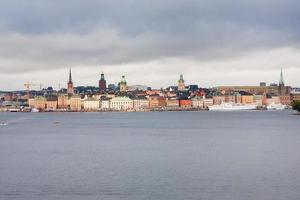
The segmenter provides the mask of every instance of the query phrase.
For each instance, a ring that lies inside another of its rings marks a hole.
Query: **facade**
[[[105,74],[101,73],[101,77],[99,81],[99,92],[101,93],[105,92],[107,88],[106,83],[106,79],[105,81],[104,75]]]
[[[46,103],[46,109],[49,110],[56,110],[57,108],[58,103],[58,99],[57,96],[49,96],[45,99],[47,100]]]
[[[127,97],[115,97],[110,100],[110,108],[116,110],[124,110],[133,109],[133,100]]]
[[[35,96],[34,104],[34,108],[41,110],[45,110],[46,108],[46,103],[47,101],[45,97],[41,96],[37,96],[36,98]]]
[[[212,106],[213,104],[213,99],[211,98],[204,98],[203,101],[204,105],[203,103],[204,108],[208,108],[208,106]]]
[[[149,107],[152,108],[158,108],[165,107],[166,105],[166,99],[162,96],[156,95],[152,95],[154,96],[149,96],[148,101],[149,99]]]
[[[69,78],[67,86],[67,93],[70,97],[71,96],[74,94],[74,88],[72,78],[71,69],[69,69]]]
[[[204,106],[204,102],[203,98],[199,96],[194,96],[196,97],[192,98],[192,107],[195,108],[203,108]]]
[[[70,109],[73,111],[81,111],[82,109],[82,101],[81,96],[77,95],[75,95],[71,97],[70,100]]]
[[[244,104],[253,104],[254,100],[254,96],[252,95],[241,95],[241,103]]]
[[[58,109],[67,109],[70,105],[70,101],[68,96],[66,95],[58,95],[58,98],[57,102],[58,100],[57,104],[59,105],[57,105]]]
[[[281,104],[286,105],[291,105],[291,95],[280,95],[279,97]]]
[[[183,99],[179,100],[179,106],[182,108],[191,108],[192,106],[192,101],[189,99]]]
[[[110,99],[105,97],[104,97],[102,98],[101,98],[100,102],[100,106],[102,110],[106,110],[110,109]]]
[[[185,89],[185,82],[183,78],[183,76],[181,73],[180,78],[178,81],[178,91],[184,91]]]
[[[84,110],[89,111],[94,111],[99,110],[100,106],[100,101],[94,98],[86,98],[88,99],[84,99],[84,106],[83,104]]]
[[[179,106],[179,100],[178,100],[175,98],[167,98],[166,101],[166,106],[170,108],[178,108]]]
[[[34,108],[35,106],[35,99],[34,98],[30,98],[29,100],[28,98],[28,105],[30,108]]]
[[[126,92],[127,90],[127,83],[125,79],[125,77],[123,74],[121,81],[119,83],[119,88],[120,92]]]
[[[265,96],[263,95],[254,95],[253,98],[253,103],[258,106],[263,106],[263,104]]]
[[[147,98],[143,97],[138,97],[140,98],[133,99],[133,105],[134,109],[145,109],[149,108],[149,102]]]
[[[225,102],[225,96],[213,96],[213,104],[216,105],[220,105],[220,104]]]

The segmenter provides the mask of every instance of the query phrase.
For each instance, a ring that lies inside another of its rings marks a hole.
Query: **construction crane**
[[[24,85],[27,91],[27,98],[29,103],[30,95],[30,88],[33,86],[39,86],[41,91],[42,88],[42,84],[36,84],[30,83],[28,80]]]

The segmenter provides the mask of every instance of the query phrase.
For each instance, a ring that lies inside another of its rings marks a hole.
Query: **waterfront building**
[[[235,96],[233,95],[225,95],[224,98],[225,98],[225,102],[228,103],[235,103]]]
[[[71,68],[69,70],[69,79],[67,85],[67,93],[70,97],[71,96],[74,94],[74,88],[72,79],[72,75]]]
[[[281,104],[286,105],[291,105],[291,95],[281,95],[279,96],[280,102]]]
[[[48,110],[52,110],[52,111],[57,109],[58,101],[58,100],[57,96],[51,95],[52,96],[47,96],[46,99],[47,100],[46,103],[46,109]]]
[[[166,101],[166,106],[169,108],[178,108],[179,106],[179,100],[178,100],[174,97],[170,97],[172,98],[167,98]]]
[[[244,104],[253,104],[254,100],[254,98],[252,97],[255,97],[251,94],[243,92],[241,95],[241,103]]]
[[[85,111],[94,111],[99,110],[100,106],[100,100],[93,98],[86,98],[88,99],[84,99],[84,106],[83,106]]]
[[[179,102],[179,107],[182,108],[191,108],[192,106],[192,101],[189,99],[180,99]]]
[[[100,99],[100,106],[102,110],[106,110],[110,109],[110,98],[108,98],[104,96],[103,95]]]
[[[107,88],[106,86],[106,82],[103,71],[101,74],[101,76],[99,82],[99,91],[100,93],[104,93],[105,92]]]
[[[291,92],[291,102],[298,101],[300,101],[300,89],[293,89]]]
[[[47,101],[45,97],[41,96],[37,96],[36,98],[35,96],[34,104],[34,108],[41,110],[45,110],[46,108],[46,103]]]
[[[263,102],[264,102],[265,95],[254,95],[253,98],[253,103],[258,106],[263,106]]]
[[[213,99],[211,98],[204,98],[203,101],[204,105],[203,103],[204,108],[208,108],[208,106],[212,106],[213,104]]]
[[[280,104],[280,99],[278,95],[272,94],[267,94],[266,96],[265,105],[267,105],[267,106],[271,104]]]
[[[145,109],[149,108],[149,103],[148,99],[144,96],[140,96],[138,97],[133,99],[133,105],[134,109]]]
[[[58,109],[67,109],[69,107],[70,103],[69,97],[66,95],[61,94],[57,96],[59,97],[58,98],[57,102],[58,101],[57,105]]]
[[[178,91],[185,91],[185,82],[183,78],[183,76],[181,73],[180,78],[178,81]]]
[[[148,101],[149,99],[149,107],[152,108],[158,108],[165,107],[166,105],[166,100],[163,96],[155,95],[151,95],[153,96],[149,96]]]
[[[124,110],[133,109],[133,100],[128,97],[123,97],[119,96],[119,97],[112,98],[110,101],[110,108],[116,110]]]
[[[28,105],[30,108],[34,108],[35,104],[35,99],[33,98],[29,98],[28,101]]]
[[[213,96],[213,104],[216,105],[220,105],[220,104],[225,102],[225,96],[221,96],[217,95],[219,96]]]
[[[126,92],[127,90],[127,83],[125,79],[125,75],[123,75],[121,81],[119,83],[119,88],[120,92]]]
[[[83,102],[80,95],[75,95],[71,97],[70,100],[70,109],[73,111],[81,111],[82,109],[82,102]]]
[[[204,102],[203,98],[199,96],[196,96],[191,99],[192,101],[192,107],[195,108],[203,108],[204,106]]]

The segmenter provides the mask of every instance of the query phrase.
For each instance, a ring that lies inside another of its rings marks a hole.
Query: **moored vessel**
[[[226,103],[222,103],[219,105],[213,105],[208,107],[210,111],[230,111],[247,110],[255,110],[257,109],[257,105],[253,104],[242,104]]]

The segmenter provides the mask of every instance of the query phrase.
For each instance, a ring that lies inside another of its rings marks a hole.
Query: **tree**
[[[300,100],[296,100],[298,101],[294,101],[293,104],[293,109],[299,112],[300,112]]]

